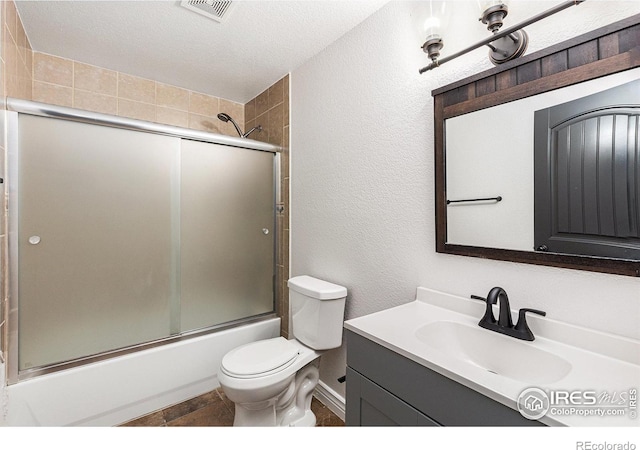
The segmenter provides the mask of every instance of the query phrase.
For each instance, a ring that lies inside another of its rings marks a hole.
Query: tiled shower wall
[[[242,104],[186,89],[76,61],[34,51],[33,60],[33,100],[45,103],[170,125],[232,136],[237,136],[237,132],[231,123],[221,122],[216,115],[221,112],[228,113],[241,127],[244,123],[244,109]]]
[[[252,133],[251,138],[282,146],[281,201],[278,216],[280,246],[277,257],[277,300],[282,322],[282,334],[288,337],[288,292],[286,284],[289,271],[289,77],[285,77],[245,105],[182,88],[88,64],[43,53],[33,52],[13,0],[0,0],[0,25],[2,23],[0,65],[0,88],[3,94],[0,107],[4,110],[5,98],[12,97],[171,125],[233,136],[238,136],[232,124],[222,122],[216,117],[219,112],[228,113],[245,131],[260,123],[264,131]],[[0,361],[6,349],[6,319],[8,314],[6,214],[6,197],[2,195],[0,222],[1,267],[0,306]],[[4,139],[0,139],[0,173],[4,174],[5,160]]]
[[[281,155],[281,200],[279,204],[277,220],[278,220],[279,239],[280,245],[277,258],[278,273],[277,278],[277,291],[278,307],[281,318],[281,335],[289,337],[289,300],[287,282],[289,275],[289,237],[290,233],[289,222],[289,75],[287,75],[244,105],[246,126],[248,130],[260,124],[263,128],[262,132],[252,135],[252,138],[283,147]]]

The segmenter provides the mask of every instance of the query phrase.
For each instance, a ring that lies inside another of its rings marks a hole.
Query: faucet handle
[[[496,302],[495,298],[490,299],[488,300],[487,298],[475,295],[471,295],[470,298],[483,301],[484,302],[489,302],[492,304],[496,304]]]
[[[522,317],[526,324],[525,314],[528,312],[536,314],[543,316],[546,316],[546,312],[540,310],[528,308],[523,308],[519,310],[519,322]]]
[[[480,296],[474,295],[469,296],[473,299],[480,300],[486,303],[486,309],[484,315],[480,321],[479,325],[483,327],[483,324],[495,324],[496,322],[495,316],[493,314],[492,303],[486,298]],[[494,302],[495,304],[495,299]]]
[[[528,308],[523,308],[519,310],[518,321],[514,328],[514,329],[522,334],[524,340],[533,341],[535,338],[527,323],[526,318],[526,313],[530,312],[531,313],[537,314],[542,316],[546,316],[546,312],[540,310]]]

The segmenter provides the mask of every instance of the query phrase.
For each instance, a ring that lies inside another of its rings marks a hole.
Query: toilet
[[[223,357],[218,375],[219,382],[226,396],[235,403],[234,426],[315,426],[316,418],[311,409],[312,394],[319,380],[319,359],[324,351],[341,346],[345,304],[347,288],[305,275],[291,278],[288,282],[293,338],[288,340],[283,337],[262,340],[240,346],[230,351]]]

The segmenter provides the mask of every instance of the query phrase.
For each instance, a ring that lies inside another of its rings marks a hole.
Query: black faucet
[[[473,295],[470,298],[481,300],[486,302],[486,308],[485,313],[479,323],[480,327],[523,340],[533,341],[535,338],[526,321],[526,313],[529,312],[541,315],[546,317],[546,312],[534,309],[526,308],[519,309],[518,320],[515,326],[513,325],[510,307],[508,297],[506,291],[500,287],[494,287],[490,291],[486,298]],[[494,316],[492,306],[497,303],[499,304],[499,317],[497,321]]]

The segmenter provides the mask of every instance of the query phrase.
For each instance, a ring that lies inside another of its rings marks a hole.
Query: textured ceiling
[[[179,1],[157,0],[122,1],[50,0],[45,1],[16,1],[17,7],[33,50],[80,61],[186,88],[242,103],[249,100],[349,31],[387,2],[380,0],[362,0],[358,1],[336,0],[258,1],[236,0],[222,24],[181,7]]]

